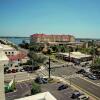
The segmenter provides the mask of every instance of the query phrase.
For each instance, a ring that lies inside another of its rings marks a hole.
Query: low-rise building
[[[19,52],[18,54],[14,55],[12,55],[8,56],[9,60],[9,62],[8,66],[11,67],[17,66],[21,63],[26,63],[27,61],[28,59],[29,61],[29,58],[25,52]]]
[[[19,53],[19,51],[9,45],[0,44],[3,48],[3,50],[7,56],[14,55],[15,55]]]
[[[58,52],[57,57],[63,58],[62,59],[66,60],[77,63],[88,61],[92,60],[92,56],[90,55],[84,54],[80,52],[72,52],[68,53],[59,53]]]
[[[1,44],[0,45],[1,47],[2,45],[2,49],[3,51],[9,59],[9,62],[7,66],[10,67],[18,66],[20,63],[25,63],[28,61],[26,60],[30,60],[29,59],[26,52],[22,52],[18,50],[17,50],[9,45]],[[5,66],[6,68],[6,65]]]
[[[39,93],[35,95],[30,96],[22,98],[16,99],[14,100],[58,100],[49,92],[45,92],[43,93]]]

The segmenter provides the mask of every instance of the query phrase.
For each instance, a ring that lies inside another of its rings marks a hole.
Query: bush
[[[41,92],[41,88],[39,84],[33,83],[32,85],[31,94],[33,95],[37,93]]]

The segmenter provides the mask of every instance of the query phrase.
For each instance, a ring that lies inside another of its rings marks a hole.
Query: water
[[[22,43],[23,40],[28,43],[30,43],[30,38],[22,37],[6,37],[8,38],[3,38],[14,43],[17,45]]]

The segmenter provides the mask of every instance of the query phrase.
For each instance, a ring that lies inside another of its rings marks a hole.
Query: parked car
[[[16,69],[12,69],[12,73],[16,73]]]
[[[83,69],[81,69],[75,73],[80,74],[86,73],[85,72],[85,70]]]
[[[90,74],[86,72],[84,73],[83,74],[84,77],[88,77]]]
[[[10,69],[6,72],[8,73],[11,73],[12,71]]]
[[[20,70],[16,69],[16,73],[17,72]]]
[[[48,83],[48,79],[46,78],[42,78],[43,83]]]
[[[68,88],[68,85],[64,85],[64,84],[60,86],[59,85],[58,90],[62,90]]]
[[[74,99],[79,98],[77,97],[81,96],[81,93],[79,91],[75,91],[72,95],[71,98]]]
[[[98,78],[94,75],[88,75],[88,78],[94,80],[96,80]]]
[[[48,79],[47,78],[37,77],[35,80],[36,83],[43,84],[48,83]]]
[[[24,69],[20,69],[20,72],[24,72],[25,70]]]
[[[84,95],[80,95],[82,96],[79,96],[77,100],[89,100],[89,96]]]

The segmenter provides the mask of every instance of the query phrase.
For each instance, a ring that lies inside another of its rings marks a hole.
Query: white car
[[[89,97],[85,95],[80,95],[82,96],[79,96],[77,100],[89,100]]]

